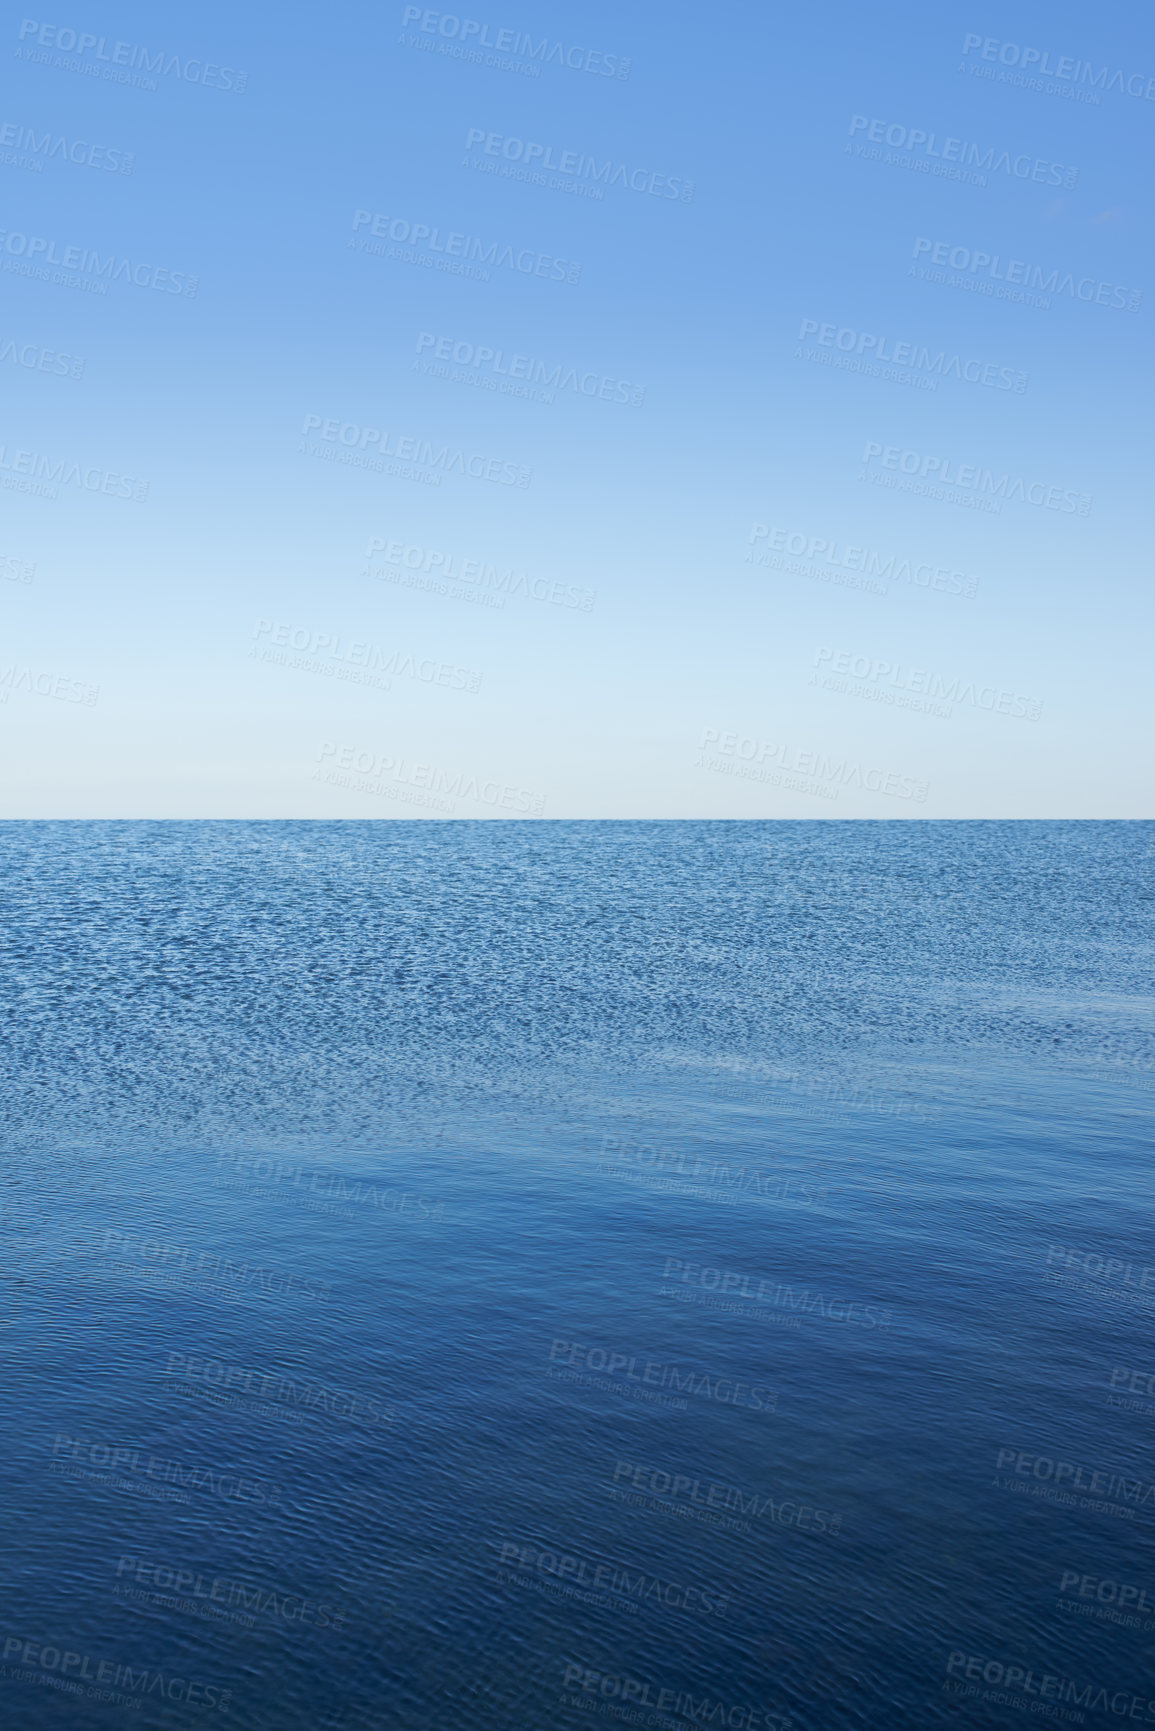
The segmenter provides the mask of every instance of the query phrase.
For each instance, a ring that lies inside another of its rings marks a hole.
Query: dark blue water
[[[6,1080],[0,1300],[6,1577],[0,1721],[18,1728],[238,1726],[260,1731],[563,1731],[597,1722],[741,1731],[1155,1721],[1155,1238],[1152,1229],[1151,826],[1132,823],[388,823],[28,823],[3,825]]]

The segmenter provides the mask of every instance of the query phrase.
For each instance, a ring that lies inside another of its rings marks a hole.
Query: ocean
[[[1155,1721],[1155,1236],[1152,1232],[1152,825],[1134,822],[265,822],[12,822],[3,824],[6,1072],[0,1293],[7,1571],[0,1718],[20,1731],[208,1726],[287,1731],[570,1731],[590,1723],[761,1731]]]

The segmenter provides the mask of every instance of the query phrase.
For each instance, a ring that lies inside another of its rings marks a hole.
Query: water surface
[[[1155,1642],[1155,1243],[1151,1229],[1151,826],[1132,823],[6,823],[3,827],[7,1077],[0,1330],[7,1361],[5,1722],[24,1727],[235,1725],[257,1731],[570,1731],[594,1718],[678,1728],[1012,1726],[1041,1711],[1065,1723],[1147,1715]]]

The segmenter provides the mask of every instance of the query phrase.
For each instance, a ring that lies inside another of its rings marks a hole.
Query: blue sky
[[[3,381],[0,722],[6,736],[4,812],[11,817],[1130,817],[1148,815],[1149,428],[1151,225],[1142,183],[1155,117],[1155,39],[1148,19],[1064,5],[727,10],[478,4],[461,14],[394,5],[280,9],[273,22],[218,5],[170,11],[82,3],[74,15],[11,15],[4,40],[0,360]]]

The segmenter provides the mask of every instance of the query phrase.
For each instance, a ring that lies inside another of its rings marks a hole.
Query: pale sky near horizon
[[[3,817],[1128,818],[1150,816],[1150,336],[1154,287],[1148,183],[1155,113],[1155,29],[1139,10],[1053,5],[583,8],[481,0],[466,14],[388,3],[243,14],[219,3],[165,9],[87,0],[66,15],[10,14],[3,57],[0,378]]]

